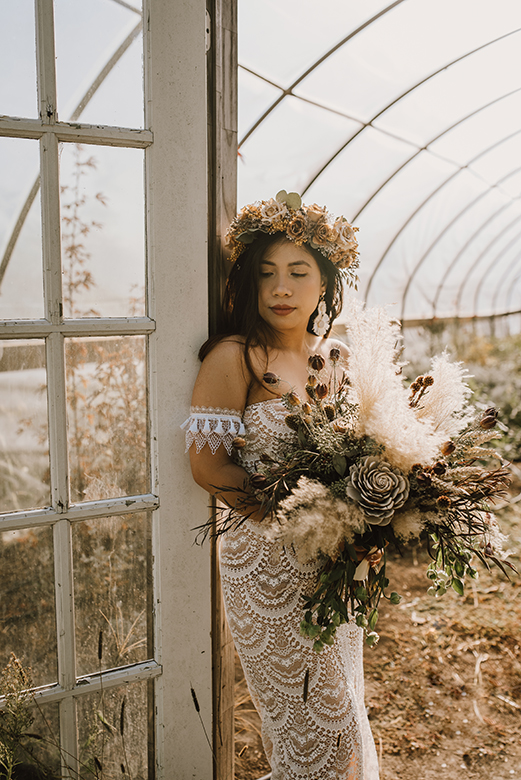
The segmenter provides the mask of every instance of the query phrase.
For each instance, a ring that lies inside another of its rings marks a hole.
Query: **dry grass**
[[[480,577],[462,598],[451,592],[438,601],[427,594],[428,581],[424,573],[429,556],[421,546],[408,551],[404,557],[394,556],[389,563],[390,580],[403,597],[401,605],[384,608],[379,622],[380,642],[376,649],[366,651],[366,701],[381,765],[381,780],[454,780],[464,778],[503,780],[521,778],[521,578],[514,575],[509,582],[499,571],[480,571]],[[236,724],[236,780],[255,780],[269,771],[259,736],[259,721],[250,699],[238,663]],[[513,563],[521,570],[521,505],[519,501],[498,512],[503,529],[509,534]]]

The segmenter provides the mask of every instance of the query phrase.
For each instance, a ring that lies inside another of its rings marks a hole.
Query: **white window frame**
[[[0,136],[39,139],[45,315],[43,319],[0,322],[0,336],[13,339],[46,338],[51,507],[0,515],[0,531],[52,525],[54,540],[58,682],[34,691],[40,702],[58,702],[64,776],[79,777],[76,699],[83,695],[139,681],[154,680],[155,778],[211,778],[213,759],[203,726],[212,733],[212,664],[209,550],[195,547],[192,528],[207,516],[207,497],[192,483],[179,425],[187,415],[190,393],[197,367],[196,350],[208,333],[207,260],[207,200],[206,7],[202,0],[175,3],[170,0],[144,0],[145,130],[58,121],[56,106],[53,0],[35,0],[39,120],[0,117]],[[63,319],[60,223],[59,142],[140,148],[145,150],[147,265],[147,317]],[[67,428],[64,342],[67,337],[143,335],[148,338],[147,363],[151,447],[152,489],[148,494],[71,504],[68,497]],[[75,671],[74,609],[71,525],[84,520],[151,510],[154,605],[154,659],[78,678]],[[196,712],[191,688],[195,690],[200,711]]]

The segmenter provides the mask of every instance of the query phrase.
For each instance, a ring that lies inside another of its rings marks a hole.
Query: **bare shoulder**
[[[241,336],[225,338],[217,344],[205,358],[201,366],[194,388],[192,399],[192,405],[231,409],[242,411],[245,407],[249,383],[249,377],[244,358],[244,341]]]

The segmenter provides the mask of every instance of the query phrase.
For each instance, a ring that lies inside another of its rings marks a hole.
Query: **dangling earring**
[[[318,312],[313,323],[313,331],[317,336],[321,337],[325,336],[329,328],[330,318],[328,315],[323,293],[320,298],[318,306]]]

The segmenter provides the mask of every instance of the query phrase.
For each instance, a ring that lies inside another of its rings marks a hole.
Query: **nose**
[[[275,282],[273,290],[273,295],[276,297],[289,297],[292,293],[290,288],[283,278],[278,278]]]

